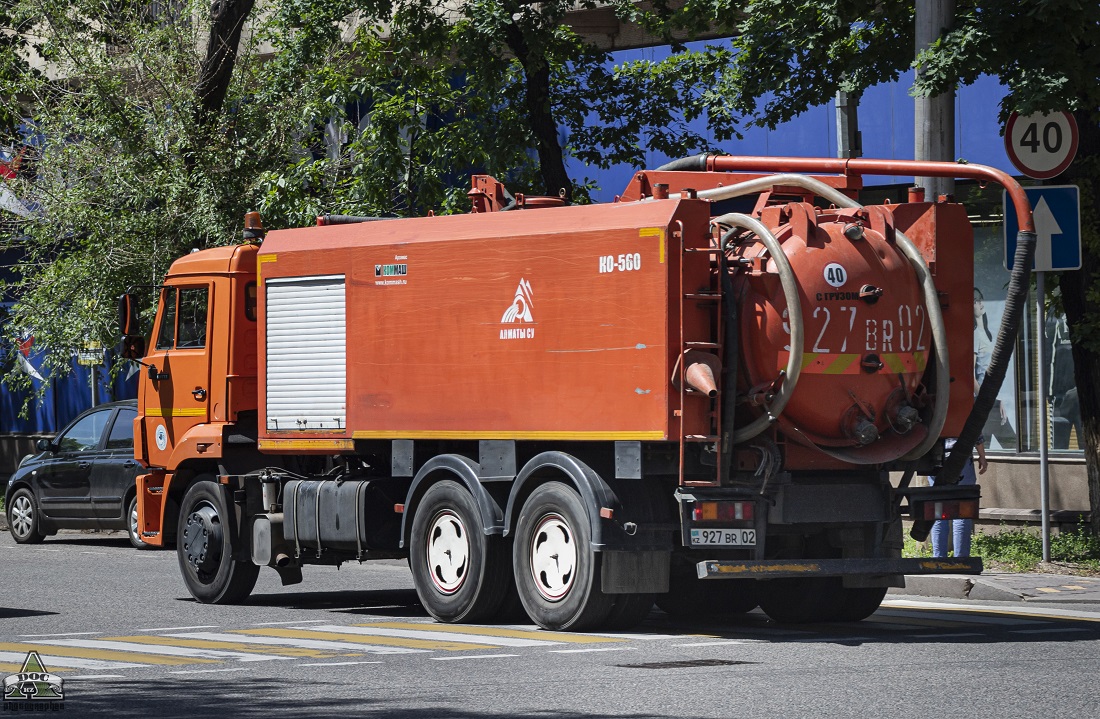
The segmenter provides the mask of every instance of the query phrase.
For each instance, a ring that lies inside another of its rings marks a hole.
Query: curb
[[[902,588],[891,588],[888,594],[918,596],[965,600],[990,601],[1024,601],[1026,597],[1023,593],[1004,586],[993,580],[980,575],[911,575],[905,577],[906,586]]]

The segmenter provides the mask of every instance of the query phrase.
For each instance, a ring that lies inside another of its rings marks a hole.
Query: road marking
[[[364,624],[352,626],[324,625],[311,628],[314,630],[353,634],[357,635],[420,639],[437,641],[454,642],[456,633],[467,636],[474,635],[480,645],[523,647],[556,645],[560,643],[552,640],[537,640],[494,635],[481,632],[449,632],[445,627],[438,630],[412,629],[393,627],[388,624]],[[391,623],[400,625],[403,623]]]
[[[194,662],[152,654],[117,651],[105,648],[101,649],[94,649],[74,647],[45,647],[40,643],[0,643],[0,660],[14,660],[13,652],[18,652],[19,662],[26,657],[27,652],[34,650],[43,655],[54,657],[54,662],[62,666],[76,666],[57,662],[57,658],[63,657],[96,660],[102,663],[93,668],[112,668],[114,662],[125,662],[129,666],[138,666],[151,664],[164,665],[180,665]],[[44,659],[45,664],[50,667],[50,662]],[[199,661],[209,662],[213,660],[204,659]],[[140,662],[140,664],[130,664],[133,662]]]
[[[324,619],[319,619],[315,620],[285,621],[273,622],[255,623],[250,626],[268,626],[291,625],[297,625],[309,623],[319,623],[329,621]]]
[[[1059,593],[1060,589],[1048,587],[1037,587],[1035,591],[1046,593]]]
[[[486,644],[464,643],[449,641],[435,641],[411,638],[400,638],[375,635],[369,635],[369,644],[431,650],[460,651],[475,649],[487,649],[496,648]],[[258,629],[234,630],[234,633],[304,639],[324,639],[338,641],[355,641],[350,638],[355,633],[348,631],[323,631],[311,629],[292,629],[273,628],[262,630]]]
[[[73,632],[71,633],[45,634],[39,635],[20,635],[19,638],[44,638],[57,637],[80,636],[89,636],[102,634],[102,632]]]
[[[174,636],[221,640],[237,641],[260,644],[293,646],[297,647],[319,649],[339,649],[378,654],[422,653],[430,650],[422,649],[362,643],[351,641],[349,637],[336,635],[336,639],[316,639],[312,633],[278,629],[276,630],[233,630],[235,633],[191,633],[175,635]],[[277,634],[268,634],[268,632],[280,632]]]
[[[336,662],[301,663],[296,666],[309,667],[343,666],[350,665],[373,664],[382,664],[385,662],[374,660],[376,661],[358,661]]]
[[[146,667],[149,663],[133,663],[67,656],[54,653],[48,653],[40,648],[31,647],[27,649],[37,649],[44,664],[52,671],[62,671],[66,669],[84,669],[113,670],[117,669]],[[14,666],[12,673],[20,672],[27,652],[16,652],[0,651],[0,660],[6,663],[2,666],[9,666],[9,662],[16,661],[20,663]],[[174,665],[180,665],[188,662],[168,662]]]
[[[240,661],[267,661],[281,659],[276,656],[261,656],[239,652],[226,651],[169,646],[158,646],[131,640],[139,638],[120,637],[89,640],[47,640],[40,643],[57,646],[115,650],[122,652],[138,652],[196,659],[219,660],[236,659]]]
[[[65,679],[66,683],[90,680],[113,679],[125,678],[125,675],[107,674],[102,674],[98,675],[80,675]]]
[[[1010,630],[1010,633],[1037,634],[1070,633],[1089,632],[1094,630],[1083,628],[1063,627],[1056,627],[1054,628],[1018,630]]]
[[[639,640],[643,641],[662,640],[679,639],[684,638],[685,634],[675,634],[677,635],[642,633],[597,633],[589,634],[590,637],[602,637],[617,640]],[[712,635],[693,635],[702,638],[719,638]]]
[[[168,627],[141,629],[135,630],[142,632],[164,632],[179,631],[203,629],[209,629],[218,628],[218,625],[202,625],[200,626]]]
[[[465,660],[490,659],[514,657],[518,657],[520,655],[510,654],[497,654],[493,655],[474,655],[462,656],[440,657],[432,657],[429,659],[436,661],[452,661]]]
[[[1062,585],[1062,588],[1066,589],[1075,590],[1085,590],[1087,587],[1076,585]]]
[[[331,651],[321,651],[311,648],[281,647],[276,651],[258,648],[258,644],[239,641],[234,637],[226,640],[216,639],[202,639],[175,635],[173,636],[149,636],[125,637],[117,638],[144,644],[187,647],[203,649],[217,649],[256,654],[278,654],[289,657],[322,658],[338,656]]]
[[[761,643],[762,640],[725,640],[723,641],[718,641],[702,642],[678,644],[672,645],[678,647],[704,647],[711,646],[734,645],[740,645],[757,643]]]
[[[632,651],[638,649],[634,647],[601,647],[597,648],[569,649],[548,650],[552,653],[584,653],[601,652],[624,651]]]
[[[620,640],[599,636],[572,634],[545,630],[498,626],[464,625],[444,625],[431,622],[380,622],[378,623],[359,624],[353,626],[421,630],[429,626],[434,631],[441,632],[503,638],[530,639],[542,643],[614,643]]]
[[[249,671],[249,668],[224,668],[204,670],[180,670],[167,672],[170,674],[185,675],[194,674],[219,673],[238,671]]]
[[[992,612],[964,607],[958,610],[948,609],[946,605],[938,605],[935,609],[946,609],[943,615],[925,613],[924,617],[918,618],[909,613],[901,613],[885,612],[885,615],[899,617],[910,623],[922,623],[931,626],[943,627],[970,624],[981,624],[1007,626],[1021,626],[1034,625],[1042,623],[1041,619],[1023,616],[1015,616],[1008,611]],[[992,614],[995,616],[983,616],[983,614]],[[969,609],[968,613],[962,610]]]

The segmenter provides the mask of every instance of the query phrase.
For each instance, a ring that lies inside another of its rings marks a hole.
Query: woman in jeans
[[[933,557],[944,558],[948,557],[949,536],[951,540],[955,557],[969,557],[973,530],[973,519],[955,519],[953,520],[939,520],[934,523],[931,534]],[[973,458],[968,458],[961,472],[960,485],[976,485],[976,476]],[[977,474],[984,474],[988,468],[983,437],[979,437],[976,447],[978,458]],[[945,451],[950,452],[956,441],[953,437],[945,440]],[[934,486],[934,477],[928,477],[929,484]]]

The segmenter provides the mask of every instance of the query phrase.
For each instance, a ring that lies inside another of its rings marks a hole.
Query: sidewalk
[[[890,589],[887,597],[905,595],[953,599],[957,600],[1076,603],[1100,603],[1100,577],[1090,577],[1045,573],[985,573],[978,576],[956,575],[939,575],[907,576],[905,589]]]

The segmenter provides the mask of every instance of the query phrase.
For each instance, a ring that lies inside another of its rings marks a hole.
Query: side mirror
[[[38,439],[35,445],[36,449],[41,452],[52,451],[54,450],[54,446],[51,440],[43,438]]]
[[[123,340],[120,354],[123,358],[131,360],[139,360],[146,355],[146,343],[144,338],[140,335],[126,335]]]
[[[134,296],[128,293],[123,293],[118,300],[118,309],[119,327],[121,334],[128,337],[141,334],[138,311]]]

